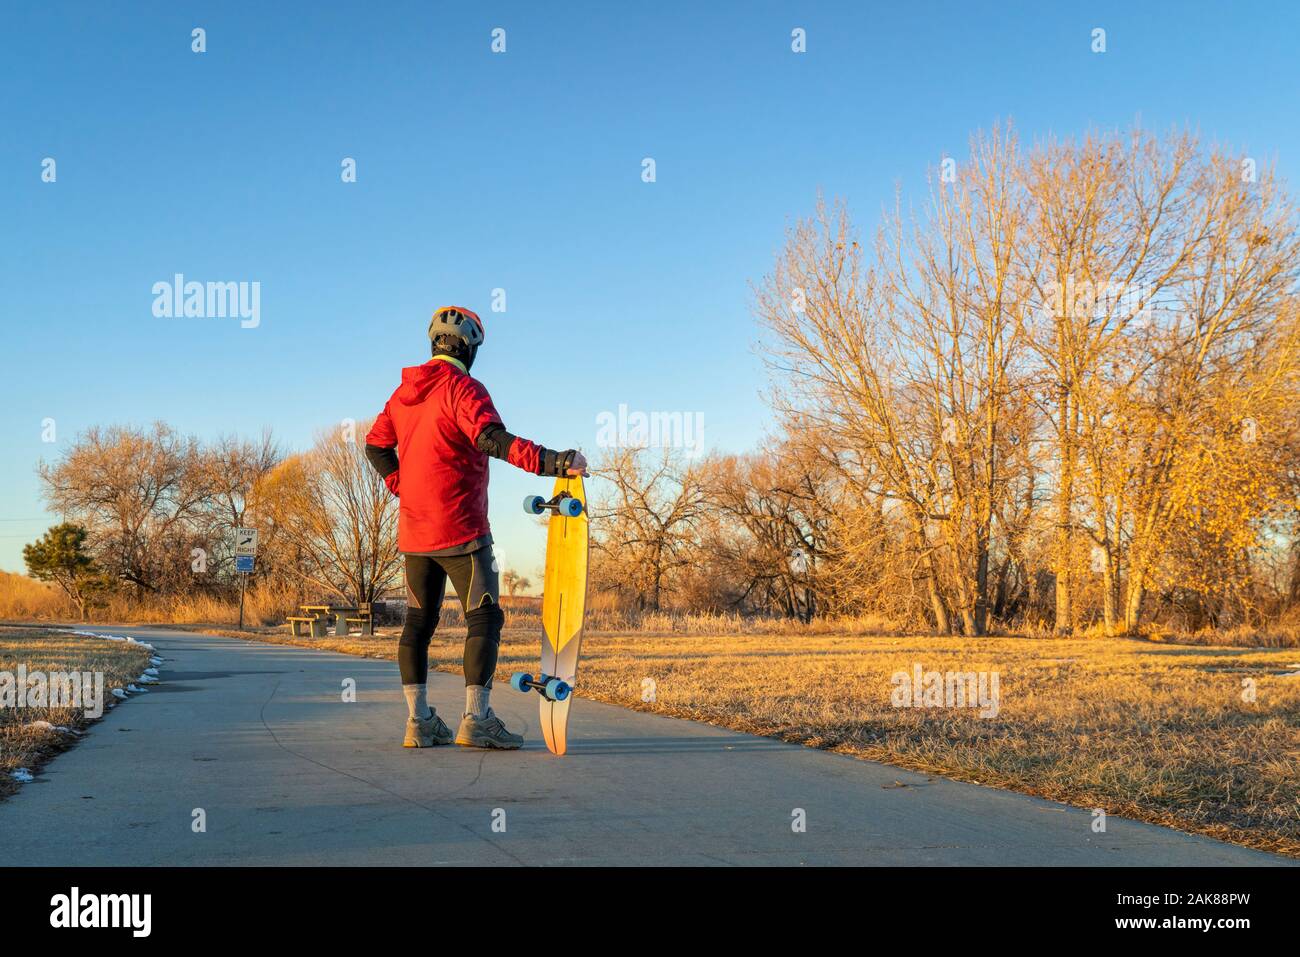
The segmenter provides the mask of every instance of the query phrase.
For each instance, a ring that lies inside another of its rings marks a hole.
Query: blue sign
[[[236,556],[236,571],[240,573],[250,573],[254,571],[254,556]]]

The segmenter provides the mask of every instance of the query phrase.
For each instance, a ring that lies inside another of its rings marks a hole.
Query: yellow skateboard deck
[[[535,514],[550,510],[548,528],[542,605],[541,674],[535,679],[530,675],[518,673],[512,678],[511,685],[521,691],[537,690],[541,695],[540,723],[548,749],[558,756],[567,751],[567,726],[584,623],[589,549],[587,503],[582,476],[557,478],[549,503],[535,495],[526,500],[525,509]]]

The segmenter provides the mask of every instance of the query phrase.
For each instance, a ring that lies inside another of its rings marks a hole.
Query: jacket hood
[[[444,381],[447,376],[467,374],[451,362],[440,358],[434,358],[421,365],[402,369],[402,383],[397,392],[397,399],[405,405],[413,405],[422,402],[439,382]]]

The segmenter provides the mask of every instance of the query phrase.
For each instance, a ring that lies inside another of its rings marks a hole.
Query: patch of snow
[[[45,720],[38,720],[28,723],[28,727],[44,730],[48,730],[61,733],[79,735],[83,733],[66,726],[56,726]]]
[[[145,669],[144,674],[156,677],[159,673],[157,667],[152,667]]]
[[[150,651],[155,651],[154,646],[149,643],[140,641],[133,637],[129,636],[118,636],[85,630],[73,630],[69,633],[76,635],[90,637],[119,642],[125,642],[138,645]]]
[[[11,774],[12,778],[20,783],[28,783],[34,780],[33,774],[26,768],[18,768]]]
[[[127,692],[120,688],[111,688],[111,694],[115,697],[121,699],[125,699],[128,697]]]
[[[147,689],[139,687],[132,683],[127,686],[127,691],[133,694],[143,693],[147,693]]]
[[[156,677],[147,673],[144,673],[136,679],[138,683],[147,684],[158,683],[159,679]]]

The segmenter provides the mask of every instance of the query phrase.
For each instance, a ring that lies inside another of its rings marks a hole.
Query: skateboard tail
[[[562,707],[567,713],[568,701],[559,703],[543,702],[543,711],[551,714],[544,714],[542,723],[543,733],[548,750],[559,757],[567,752],[567,714],[562,716],[557,721],[554,713],[555,709]]]

